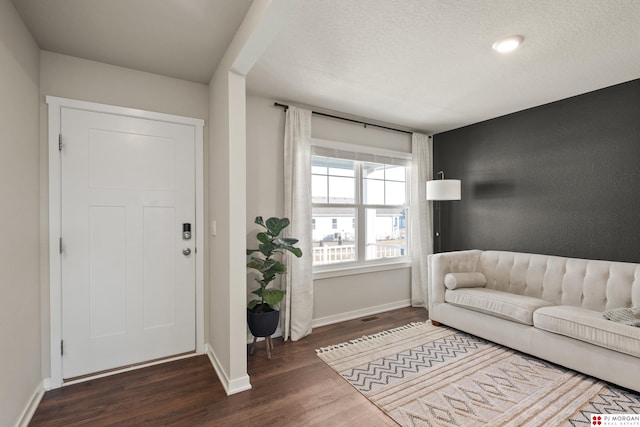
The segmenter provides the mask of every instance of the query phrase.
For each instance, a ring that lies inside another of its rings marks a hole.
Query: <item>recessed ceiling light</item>
[[[492,48],[496,51],[500,53],[507,53],[512,51],[519,47],[522,42],[524,38],[518,35],[517,36],[513,36],[502,39],[493,43]]]

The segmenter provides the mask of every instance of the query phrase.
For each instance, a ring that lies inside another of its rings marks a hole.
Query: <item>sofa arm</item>
[[[429,268],[428,273],[428,297],[429,311],[432,311],[432,305],[435,303],[444,303],[446,290],[444,282],[445,275],[448,273],[467,272],[476,272],[482,250],[465,250],[463,251],[447,252],[429,255],[428,258],[428,264]]]

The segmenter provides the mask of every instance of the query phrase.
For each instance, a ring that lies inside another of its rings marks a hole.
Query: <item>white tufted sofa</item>
[[[617,323],[603,318],[602,311],[622,307],[640,307],[640,264],[568,258],[535,254],[495,251],[468,250],[429,255],[430,270],[428,287],[429,303],[429,315],[432,321],[446,325],[624,387],[640,392],[640,328]],[[486,286],[466,287],[460,277],[482,277],[486,278]],[[447,289],[445,281],[450,288],[457,277],[460,284],[454,289]],[[448,273],[483,273],[474,275]]]

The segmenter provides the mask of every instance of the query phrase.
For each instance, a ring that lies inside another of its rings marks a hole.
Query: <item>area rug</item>
[[[591,414],[640,414],[640,396],[598,380],[447,327],[435,327],[429,321],[411,324],[316,350],[318,356],[368,399],[380,408],[401,426],[570,426],[591,426]]]

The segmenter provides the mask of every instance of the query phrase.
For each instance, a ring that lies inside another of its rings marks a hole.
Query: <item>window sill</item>
[[[372,264],[362,264],[347,266],[334,266],[327,268],[318,269],[313,272],[313,279],[316,280],[353,275],[377,272],[391,270],[407,268],[411,267],[411,262],[407,260],[401,260],[403,261],[383,262]]]

